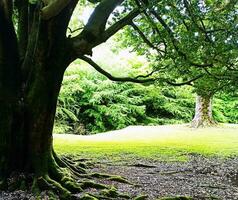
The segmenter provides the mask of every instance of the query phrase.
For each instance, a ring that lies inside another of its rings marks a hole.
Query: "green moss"
[[[27,185],[25,180],[22,180],[20,185],[19,189],[25,191],[27,189]]]
[[[92,196],[87,194],[86,194],[80,199],[83,200],[98,200],[98,198]]]
[[[87,189],[85,188],[89,188],[104,189],[109,187],[107,186],[102,184],[96,183],[92,181],[84,181],[80,186],[82,187],[80,188]]]
[[[0,178],[0,190],[5,190],[7,187],[7,181],[4,179],[1,180]]]
[[[105,189],[100,192],[101,195],[107,197],[112,198],[116,198],[120,199],[122,198],[127,199],[131,199],[129,195],[122,193],[118,192],[116,188],[114,187],[109,188],[111,189]]]
[[[114,198],[118,197],[118,193],[116,188],[112,187],[110,189],[106,189],[101,191],[101,194],[107,197],[111,197]]]
[[[122,183],[131,184],[133,184],[124,178],[120,176],[112,176],[107,179],[109,180],[118,182]]]
[[[82,188],[74,181],[67,181],[62,184],[62,185],[70,191],[74,193],[75,192],[81,192],[82,190]]]

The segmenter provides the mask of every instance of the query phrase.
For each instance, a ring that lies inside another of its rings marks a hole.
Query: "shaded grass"
[[[94,135],[87,136],[71,135],[54,135],[54,146],[56,151],[61,154],[76,154],[81,156],[79,157],[90,157],[94,158],[120,160],[142,158],[152,159],[185,161],[187,159],[187,155],[192,154],[199,154],[207,156],[216,156],[225,157],[238,155],[238,125],[223,125],[218,127],[195,129],[190,128],[186,125],[166,125],[164,126],[135,126],[120,130]]]

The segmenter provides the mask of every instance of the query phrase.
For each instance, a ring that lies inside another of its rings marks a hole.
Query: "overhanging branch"
[[[152,78],[142,79],[138,79],[142,76],[138,76],[134,78],[128,77],[116,77],[112,75],[108,72],[103,69],[96,63],[91,59],[89,57],[85,56],[81,56],[80,59],[84,60],[86,62],[90,65],[97,71],[105,76],[109,79],[113,81],[124,82],[142,83],[152,82],[156,80]],[[147,75],[144,76],[147,77]]]
[[[90,17],[82,33],[83,34],[88,34],[90,33],[92,38],[91,39],[94,37],[95,39],[99,37],[105,30],[106,24],[110,15],[117,6],[121,4],[124,0],[103,0],[97,5]]]
[[[76,59],[79,55],[92,55],[92,49],[96,46],[104,42],[123,26],[121,24],[117,23],[107,30],[105,30],[106,24],[110,15],[117,6],[121,4],[124,0],[102,0],[96,7],[90,17],[86,25],[80,33],[76,36],[70,39],[70,42],[72,46],[72,59]]]
[[[86,56],[80,56],[79,58],[85,61],[100,73],[107,77],[109,79],[113,81],[124,82],[143,83],[154,83],[155,81],[159,81],[164,82],[170,85],[175,86],[191,85],[194,81],[202,77],[202,75],[200,75],[187,81],[179,83],[173,82],[167,79],[163,78],[155,77],[157,78],[147,78],[157,72],[157,70],[150,73],[146,75],[139,75],[135,77],[116,77],[112,75],[108,72],[103,69],[96,63],[90,58]],[[140,79],[140,78],[144,78],[145,79]]]

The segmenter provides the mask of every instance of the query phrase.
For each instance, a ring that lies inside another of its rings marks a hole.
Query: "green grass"
[[[105,158],[113,159],[138,158],[160,159],[165,160],[186,160],[188,154],[193,153],[201,154],[207,156],[216,156],[225,157],[238,155],[238,125],[222,125],[218,127],[194,129],[190,128],[186,125],[166,125],[162,126],[135,126],[120,130],[94,135],[86,136],[54,134],[54,146],[56,151],[61,154],[75,154],[80,155],[80,157]]]

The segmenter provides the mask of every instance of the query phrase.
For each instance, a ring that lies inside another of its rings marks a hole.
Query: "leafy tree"
[[[139,17],[132,21],[131,26],[126,29],[122,34],[120,38],[125,38],[122,45],[134,45],[138,53],[147,55],[150,60],[155,63],[155,69],[167,79],[176,79],[176,77],[181,77],[185,80],[195,78],[193,85],[198,96],[197,98],[196,113],[192,123],[195,127],[207,125],[215,123],[212,117],[211,107],[212,97],[217,91],[229,89],[228,85],[234,85],[234,81],[237,77],[237,14],[237,1],[224,2],[210,1],[185,1],[161,1],[157,3],[152,2],[149,8],[143,12],[145,17]],[[146,5],[137,0],[137,4],[142,7]]]
[[[226,123],[230,123],[237,124],[238,122],[238,114],[237,110],[238,106],[238,96],[237,91],[235,92],[231,92],[227,93],[225,92],[219,93],[215,95],[213,107],[214,107],[213,112],[214,110],[214,117],[217,121]]]

